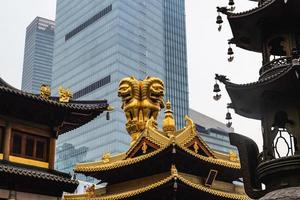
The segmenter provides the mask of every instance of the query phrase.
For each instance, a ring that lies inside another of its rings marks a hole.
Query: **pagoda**
[[[300,0],[257,0],[258,6],[250,10],[239,13],[233,13],[232,8],[222,7],[218,7],[217,11],[226,14],[234,37],[228,41],[245,50],[262,53],[262,66],[259,70],[259,80],[253,83],[241,84],[232,83],[225,75],[216,75],[215,79],[225,84],[226,89],[232,101],[229,105],[238,114],[247,118],[261,120],[263,140],[263,149],[260,153],[254,141],[244,136],[232,133],[230,137],[232,144],[237,146],[239,151],[246,193],[252,198],[259,198],[270,192],[289,187],[300,187],[300,76],[299,52],[300,44]],[[221,24],[223,20],[219,14],[216,23]],[[215,92],[220,92],[219,88],[215,87]],[[232,49],[229,49],[228,54],[232,55]],[[265,189],[261,188],[264,183]]]
[[[0,78],[0,177],[0,199],[21,200],[32,200],[39,199],[56,200],[62,197],[63,192],[74,192],[78,185],[78,180],[71,179],[71,175],[54,170],[56,140],[59,135],[76,128],[90,121],[103,112],[109,110],[109,107],[106,100],[94,101],[73,101],[71,98],[71,91],[60,88],[59,97],[50,97],[51,92],[49,86],[43,85],[40,94],[32,94],[17,89],[11,86]]]
[[[164,103],[164,84],[160,79],[153,77],[148,77],[142,81],[138,80],[133,77],[129,77],[121,80],[119,87],[118,94],[121,98],[123,103],[122,107],[125,113],[126,119],[126,128],[132,139],[129,150],[117,155],[110,155],[108,152],[103,155],[100,161],[85,163],[78,163],[75,167],[75,172],[96,178],[101,183],[107,183],[106,187],[100,187],[93,185],[87,188],[85,194],[70,194],[64,195],[64,200],[94,200],[141,199],[145,200],[150,199],[164,200],[173,199],[181,200],[192,199],[212,200],[239,199],[249,199],[245,194],[241,183],[233,184],[234,181],[240,182],[241,174],[239,161],[236,153],[222,154],[211,150],[203,140],[198,135],[193,121],[186,115],[186,126],[180,130],[176,130],[176,124],[170,102]],[[162,129],[160,131],[157,126],[157,117],[160,110],[166,106]]]

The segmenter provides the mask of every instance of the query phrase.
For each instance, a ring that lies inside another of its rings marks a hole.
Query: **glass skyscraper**
[[[26,34],[24,54],[23,68],[22,81],[22,90],[24,90],[33,93],[39,93],[41,84],[46,84],[51,85],[52,66],[53,56],[54,34],[54,28],[55,24],[54,21],[39,17],[36,17],[32,22],[26,29]]]
[[[126,76],[134,76],[138,79],[143,79],[147,76],[155,76],[161,78],[166,83],[166,98],[171,100],[174,105],[174,111],[180,127],[182,125],[181,121],[188,112],[188,94],[186,56],[184,0],[62,0],[58,0],[57,5],[52,88],[53,92],[57,91],[60,85],[71,89],[74,93],[73,98],[78,99],[106,99],[116,109],[110,114],[110,118],[108,122],[104,114],[80,128],[59,137],[57,152],[57,169],[65,171],[72,171],[73,165],[78,162],[92,161],[101,159],[101,155],[106,152],[113,154],[125,151],[130,143],[130,138],[125,129],[125,117],[121,108],[121,102],[117,95],[119,81]]]

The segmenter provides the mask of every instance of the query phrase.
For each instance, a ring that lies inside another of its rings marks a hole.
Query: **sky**
[[[225,16],[222,17],[224,21],[222,31],[218,33],[216,21],[217,14],[216,10],[216,6],[227,6],[227,0],[211,0],[207,1],[199,0],[186,0],[186,18],[187,46],[189,89],[189,93],[190,107],[200,112],[225,123],[225,117],[227,110],[226,105],[230,100],[223,86],[220,83],[222,98],[218,101],[214,101],[213,98],[214,73],[225,74],[233,83],[243,83],[254,82],[258,80],[258,72],[262,62],[261,55],[257,53],[249,52],[238,48],[233,45],[233,50],[235,54],[233,62],[228,63],[227,58],[228,39],[233,38]],[[56,0],[1,0],[0,7],[0,77],[17,88],[21,88],[22,71],[26,28],[37,15],[46,18],[54,20],[55,14]],[[237,115],[231,110],[233,126],[236,133],[245,135],[253,139],[261,150],[262,140],[260,126],[260,122],[256,120],[252,120],[241,117]],[[254,1],[235,0],[236,6],[236,12],[247,10],[257,6]]]

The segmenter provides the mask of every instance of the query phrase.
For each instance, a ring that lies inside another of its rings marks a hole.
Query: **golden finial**
[[[73,96],[72,92],[68,89],[66,89],[61,86],[59,88],[59,102],[66,103],[68,103],[72,97]]]
[[[108,151],[106,154],[105,152],[102,156],[102,161],[103,163],[107,163],[110,162],[110,154]]]
[[[167,101],[166,106],[165,117],[163,121],[163,131],[166,132],[167,132],[168,136],[172,135],[171,133],[176,131],[176,127],[174,118],[172,109],[171,108],[171,102],[169,101]]]
[[[236,162],[238,159],[237,153],[233,151],[230,151],[229,154],[229,160],[233,162]]]
[[[175,164],[172,164],[171,167],[171,175],[176,175],[174,176],[178,175],[178,172],[176,167]]]
[[[196,153],[198,153],[199,147],[197,142],[195,141],[193,146],[195,154]]]
[[[148,147],[146,143],[147,142],[143,142],[142,149],[144,155],[147,151]]]
[[[91,197],[95,197],[95,186],[93,183],[90,187],[89,185],[85,190],[85,194],[86,192],[87,196],[91,198]]]
[[[113,111],[114,109],[114,107],[110,105],[107,107],[107,111]]]
[[[44,99],[49,99],[49,98],[51,95],[51,90],[49,86],[50,85],[42,84],[40,88],[40,97]]]

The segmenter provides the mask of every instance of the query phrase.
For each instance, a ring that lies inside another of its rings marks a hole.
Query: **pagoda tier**
[[[300,95],[298,91],[300,90],[300,83],[299,79],[300,71],[300,65],[292,65],[292,63],[287,65],[285,64],[278,64],[271,69],[265,73],[273,73],[271,74],[265,74],[265,76],[256,82],[245,84],[235,84],[231,82],[227,79],[222,78],[222,76],[217,75],[216,79],[224,83],[227,91],[230,97],[232,102],[231,107],[234,108],[235,112],[240,115],[248,118],[260,120],[263,118],[263,114],[265,111],[266,105],[266,101],[271,106],[285,107],[284,102],[279,100],[288,98],[292,100],[296,105],[300,100]],[[278,102],[275,102],[274,99],[278,99]],[[274,74],[274,69],[276,71]],[[288,102],[289,104],[292,102]]]
[[[0,77],[0,96],[1,100],[0,109],[0,115],[4,115],[8,117],[12,117],[36,123],[46,125],[55,129],[56,136],[63,133],[70,131],[92,120],[104,111],[108,109],[108,105],[106,100],[92,101],[75,101],[71,100],[68,102],[60,102],[58,97],[52,97],[44,98],[39,94],[33,94],[22,91],[15,88],[11,86],[2,79]]]
[[[230,161],[228,155],[224,155],[212,151],[198,135],[196,130],[192,121],[187,117],[187,124],[186,128],[175,132],[173,137],[169,137],[165,134],[155,129],[150,122],[137,141],[126,153],[111,157],[106,157],[100,161],[89,163],[80,163],[75,166],[75,172],[84,174],[87,176],[91,176],[109,184],[120,182],[153,175],[168,171],[171,165],[175,164],[178,170],[181,171],[198,176],[205,177],[207,176],[211,169],[217,170],[218,172],[217,180],[231,182],[241,177],[240,170],[240,166],[237,160]],[[199,170],[199,166],[201,166],[201,170]]]
[[[118,184],[111,185],[106,188],[97,189],[93,192],[79,195],[65,195],[64,200],[109,200],[126,199],[137,200],[144,199],[142,200],[163,199],[180,199],[184,200],[188,199],[215,200],[223,200],[227,199],[242,200],[251,200],[243,194],[243,188],[239,186],[235,186],[230,183],[223,182],[214,180],[214,186],[208,187],[205,183],[205,179],[178,171],[174,164],[169,171],[152,176],[136,179]]]
[[[258,7],[250,10],[239,13],[232,13],[225,9],[219,10],[227,15],[231,28],[234,37],[232,41],[237,46],[247,50],[258,52],[263,52],[266,40],[270,40],[274,36],[284,34],[288,34],[291,27],[295,27],[299,34],[300,26],[300,17],[299,12],[300,2],[297,0],[288,0],[286,4],[284,0],[264,0],[259,3]],[[275,55],[288,55],[279,50],[274,52]],[[297,41],[293,41],[294,43]]]

